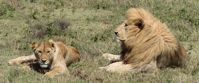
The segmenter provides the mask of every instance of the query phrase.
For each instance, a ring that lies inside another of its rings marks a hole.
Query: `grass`
[[[199,2],[196,0],[83,0],[14,0],[8,1],[6,0],[0,0],[0,62],[0,83],[38,83],[36,82],[45,83],[114,83],[128,83],[141,82],[154,83],[152,82],[161,83],[185,83],[189,82],[194,83],[199,82],[199,63],[198,59],[199,40],[199,14],[198,10]],[[99,70],[98,67],[105,66],[108,62],[102,58],[101,55],[106,52],[115,54],[119,54],[120,49],[118,43],[114,41],[114,36],[113,31],[122,21],[124,19],[124,15],[126,10],[131,7],[142,7],[150,11],[158,18],[162,21],[166,23],[174,34],[181,42],[190,53],[186,68],[178,69],[170,69],[170,68],[162,70],[159,74],[155,75],[150,75],[143,73],[133,74],[129,74],[121,75],[113,73],[109,73]],[[82,58],[80,62],[71,65],[69,68],[71,74],[70,78],[63,75],[57,77],[53,79],[46,78],[39,74],[33,71],[28,71],[20,67],[16,66],[8,66],[7,61],[18,56],[31,54],[31,50],[29,44],[34,41],[40,41],[50,39],[50,38],[57,39],[61,39],[67,41],[67,43],[79,49],[82,56]]]

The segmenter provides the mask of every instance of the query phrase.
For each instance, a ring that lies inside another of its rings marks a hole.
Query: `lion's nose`
[[[118,32],[115,32],[115,35],[118,36]]]
[[[45,59],[40,60],[44,63],[48,60],[46,59]]]

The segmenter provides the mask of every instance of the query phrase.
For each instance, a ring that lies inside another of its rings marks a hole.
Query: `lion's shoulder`
[[[59,60],[64,58],[65,61],[66,59],[66,64],[68,65],[72,63],[80,60],[80,54],[78,49],[70,45],[66,44],[62,41],[56,41],[52,42],[54,43],[56,51],[55,55],[57,56],[54,58],[58,57],[62,57],[55,60],[58,61],[56,60],[61,61]]]

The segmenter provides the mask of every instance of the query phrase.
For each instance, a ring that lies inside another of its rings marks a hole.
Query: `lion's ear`
[[[35,42],[34,42],[30,45],[32,49],[34,49],[39,45]]]
[[[134,25],[141,29],[145,28],[144,27],[144,23],[142,19],[138,19],[134,20]]]
[[[54,40],[50,39],[49,38],[49,42],[52,48],[53,46],[54,48],[54,42],[55,44]]]

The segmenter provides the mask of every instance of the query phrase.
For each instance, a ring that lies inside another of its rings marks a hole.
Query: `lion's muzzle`
[[[42,60],[38,60],[40,61],[38,62],[40,66],[40,67],[44,68],[48,68],[50,65],[50,61],[45,59],[45,61],[43,58]]]

